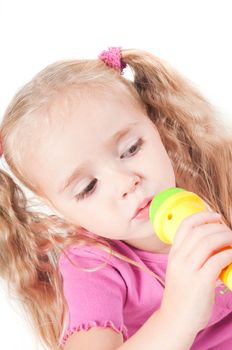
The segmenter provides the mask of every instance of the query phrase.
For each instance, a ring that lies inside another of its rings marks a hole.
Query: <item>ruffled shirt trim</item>
[[[124,340],[125,342],[128,338],[128,331],[125,325],[121,325],[119,328],[115,326],[115,324],[111,321],[105,321],[104,323],[97,321],[90,321],[87,323],[83,323],[77,326],[75,326],[66,330],[63,337],[61,342],[64,346],[66,342],[70,335],[81,330],[86,330],[86,331],[93,327],[101,328],[105,328],[109,327],[116,331],[118,333],[122,333],[123,335]]]

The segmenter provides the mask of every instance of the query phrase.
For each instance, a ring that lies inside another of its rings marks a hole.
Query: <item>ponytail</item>
[[[27,315],[33,316],[31,318],[33,329],[35,335],[39,332],[41,339],[48,340],[44,343],[52,349],[60,349],[59,344],[57,342],[61,334],[61,330],[64,322],[65,306],[62,294],[62,282],[59,274],[57,270],[57,265],[59,236],[52,236],[48,228],[58,226],[62,227],[62,223],[56,215],[47,216],[41,213],[29,211],[27,207],[27,200],[21,189],[5,171],[0,170],[0,275],[7,283],[8,291],[16,293],[25,308]],[[41,309],[41,301],[44,305]],[[59,315],[59,310],[62,310]]]
[[[125,63],[129,65],[133,72],[134,78],[134,85],[142,100],[146,106],[149,115],[156,119],[156,122],[160,122],[159,118],[165,117],[174,120],[177,115],[180,117],[182,115],[195,117],[195,118],[204,116],[208,121],[208,113],[212,113],[212,107],[204,98],[191,82],[181,75],[165,61],[156,56],[141,50],[127,49],[129,50],[122,50],[122,58]]]

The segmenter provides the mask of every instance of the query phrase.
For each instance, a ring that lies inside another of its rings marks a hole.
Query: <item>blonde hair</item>
[[[222,214],[225,223],[231,228],[232,216],[232,184],[230,180],[230,172],[232,153],[232,136],[220,120],[214,108],[197,90],[190,81],[183,77],[166,62],[157,57],[142,50],[124,49],[122,53],[122,60],[131,68],[134,78],[132,82],[126,79],[117,71],[109,67],[100,60],[74,60],[60,61],[48,66],[40,72],[14,96],[5,113],[0,130],[2,137],[5,158],[12,172],[21,183],[35,193],[39,194],[39,189],[27,176],[23,171],[23,157],[25,150],[26,133],[30,134],[32,128],[58,95],[66,89],[88,89],[93,92],[108,87],[124,88],[146,111],[148,116],[156,126],[172,163],[175,173],[177,186],[195,192],[205,200],[212,209]],[[50,349],[63,349],[59,344],[64,330],[68,309],[62,288],[62,279],[57,266],[59,255],[69,245],[86,243],[96,245],[121,259],[143,269],[157,278],[157,276],[143,266],[112,249],[107,239],[90,237],[60,217],[32,211],[23,191],[8,173],[1,169],[0,174],[0,225],[1,229],[0,254],[0,274],[16,292],[31,318],[35,332]]]

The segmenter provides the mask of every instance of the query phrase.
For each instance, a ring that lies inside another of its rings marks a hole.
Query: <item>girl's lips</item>
[[[140,209],[137,213],[133,218],[134,219],[148,219],[149,217],[149,209],[151,201],[151,199],[144,208]]]

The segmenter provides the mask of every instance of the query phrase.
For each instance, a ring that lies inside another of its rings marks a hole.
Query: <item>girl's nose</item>
[[[127,194],[134,191],[140,182],[140,177],[136,175],[123,175],[125,176],[121,178],[121,189],[120,187],[121,196],[123,197],[127,196]]]

